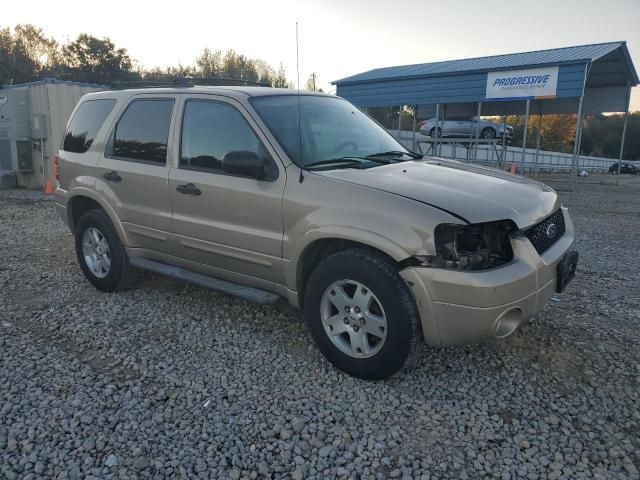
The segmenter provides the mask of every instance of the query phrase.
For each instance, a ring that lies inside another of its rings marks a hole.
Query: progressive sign
[[[513,99],[542,98],[555,97],[557,90],[558,72],[559,68],[557,67],[549,67],[519,70],[488,72],[486,91],[486,99]]]

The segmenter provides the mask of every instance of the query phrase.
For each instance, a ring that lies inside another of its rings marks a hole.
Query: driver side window
[[[265,162],[265,180],[277,178],[277,168],[267,149],[242,115],[235,107],[221,102],[205,100],[188,100],[185,104],[182,125],[180,155],[180,168],[223,174],[223,163],[233,161],[235,157],[229,153],[241,151],[254,153]]]

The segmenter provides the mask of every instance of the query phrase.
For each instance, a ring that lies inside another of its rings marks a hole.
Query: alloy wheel
[[[82,249],[85,262],[88,268],[95,277],[100,278],[105,278],[109,273],[111,265],[111,253],[106,239],[102,233],[95,227],[90,227],[85,230],[82,239]]]
[[[333,344],[341,351],[350,357],[359,358],[369,358],[379,352],[384,344],[387,337],[387,318],[381,303],[374,293],[365,284],[352,280],[345,279],[334,282],[326,289],[321,300],[321,320],[326,334]]]

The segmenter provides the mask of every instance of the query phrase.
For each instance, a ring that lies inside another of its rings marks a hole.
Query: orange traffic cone
[[[52,183],[50,180],[46,180],[44,191],[44,193],[50,195],[54,193],[54,189],[53,188]]]
[[[516,173],[516,166],[513,162],[510,167],[510,168],[509,172],[513,175],[517,174]]]

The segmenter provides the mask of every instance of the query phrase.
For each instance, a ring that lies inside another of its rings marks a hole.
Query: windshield
[[[347,101],[337,97],[302,95],[276,95],[252,98],[251,103],[293,162],[300,166],[304,166],[346,157],[363,157],[392,151],[401,156],[408,151],[371,118]],[[298,100],[300,104],[300,121],[298,121]],[[372,162],[371,167],[381,164]]]

